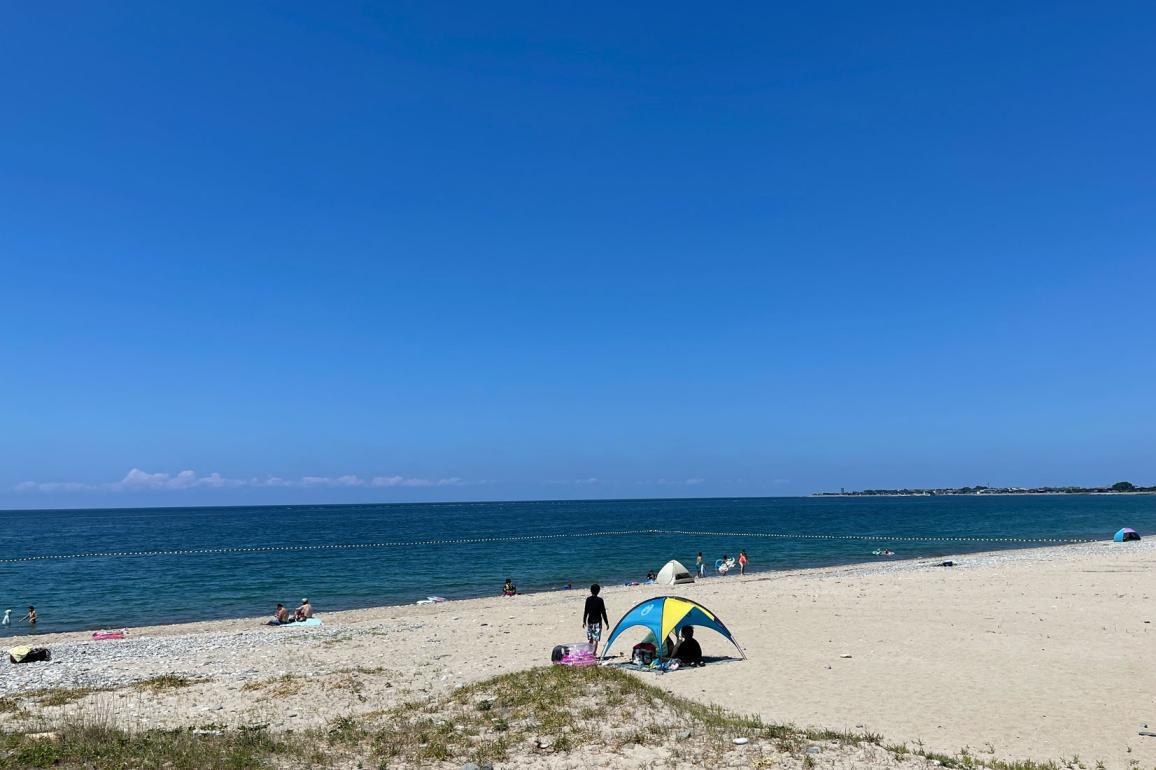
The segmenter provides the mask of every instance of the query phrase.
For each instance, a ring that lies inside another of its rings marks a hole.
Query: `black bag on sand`
[[[51,653],[49,649],[43,648],[16,647],[9,650],[9,659],[11,663],[47,662],[51,660]]]

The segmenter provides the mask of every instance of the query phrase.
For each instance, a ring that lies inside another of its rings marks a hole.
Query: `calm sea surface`
[[[431,594],[454,598],[497,594],[505,577],[512,577],[522,591],[554,590],[571,580],[578,588],[595,580],[607,585],[640,579],[673,557],[691,567],[699,550],[709,561],[747,549],[753,570],[780,570],[870,561],[876,548],[892,548],[901,559],[1029,546],[1019,542],[943,542],[934,538],[1109,538],[1122,525],[1156,533],[1156,496],[958,497],[954,498],[789,498],[534,502],[453,504],[0,511],[0,559],[63,554],[370,543],[496,537],[497,541],[284,552],[230,552],[203,554],[84,558],[0,563],[0,609],[11,608],[16,619],[33,603],[40,614],[39,632],[127,626],[267,614],[278,600],[291,606],[307,595],[320,612],[386,604],[407,604]],[[866,536],[870,539],[644,534],[510,541],[519,536],[644,529]]]

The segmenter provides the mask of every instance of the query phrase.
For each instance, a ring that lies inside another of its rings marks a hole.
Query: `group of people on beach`
[[[740,575],[745,575],[745,570],[750,560],[745,549],[741,550],[737,559],[732,559],[728,554],[724,554],[722,558],[716,561],[716,567],[720,575],[725,575],[737,566]],[[706,577],[706,565],[702,551],[697,553],[695,564],[695,576],[701,578]],[[644,580],[648,583],[654,583],[657,579],[657,572],[653,569],[649,569]]]
[[[749,561],[749,557],[745,549],[740,549],[737,559],[732,559],[728,554],[724,554],[722,558],[715,563],[720,575],[725,575],[737,566],[740,575],[745,575]],[[695,561],[695,573],[698,578],[706,577],[706,563],[702,552],[698,552]],[[504,582],[501,593],[505,597],[517,596],[518,591],[517,587],[513,582],[511,578],[507,577]],[[649,569],[644,579],[648,584],[657,581],[657,572],[653,569]],[[562,590],[569,590],[573,588],[572,582],[568,581],[561,586]]]
[[[32,626],[36,626],[38,618],[36,610],[34,606],[28,606],[28,611],[26,615],[16,621],[18,623],[23,622]],[[10,626],[13,622],[11,618],[12,609],[5,609],[3,615],[2,619],[0,619],[0,626]]]
[[[313,608],[308,598],[303,598],[301,605],[296,608],[291,617],[288,609],[281,603],[277,603],[273,618],[266,624],[271,625],[285,625],[297,622],[301,622],[312,618],[314,614]]]
[[[739,575],[745,575],[745,571],[749,562],[749,558],[745,549],[741,549],[737,560],[724,553],[721,559],[716,562],[716,566],[720,575],[724,575],[728,574],[730,570],[737,566],[739,570]],[[706,566],[702,552],[698,552],[696,559],[696,573],[698,577],[705,577]]]
[[[721,559],[717,560],[715,564],[719,574],[726,575],[731,570],[737,567],[740,575],[745,575],[746,568],[749,563],[749,558],[745,549],[741,549],[736,560],[728,554],[724,553]],[[698,552],[695,561],[695,573],[697,577],[701,578],[706,576],[706,570],[707,566],[702,552]]]

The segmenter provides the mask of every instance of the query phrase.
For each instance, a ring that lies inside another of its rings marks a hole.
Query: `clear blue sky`
[[[700,4],[344,4],[282,2],[9,4],[0,31],[0,507],[579,497],[800,494],[845,486],[1156,482],[1156,7],[1149,3],[754,4],[708,8]]]

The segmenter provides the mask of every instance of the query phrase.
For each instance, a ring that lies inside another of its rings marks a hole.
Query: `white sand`
[[[913,562],[711,579],[668,591],[699,600],[720,615],[747,649],[750,660],[663,675],[639,674],[674,692],[785,723],[877,731],[890,742],[922,740],[929,750],[991,752],[1003,758],[1059,759],[1078,755],[1091,767],[1100,759],[1109,767],[1156,766],[1156,738],[1138,737],[1141,722],[1156,725],[1156,673],[1147,658],[1156,639],[1149,597],[1156,591],[1156,543],[1103,544],[952,557],[959,565],[949,569]],[[284,728],[321,724],[334,716],[371,711],[499,673],[547,663],[553,644],[581,639],[582,590],[414,607],[387,607],[322,615],[327,625],[319,630],[261,628],[254,619],[138,629],[127,642],[87,642],[84,634],[42,635],[32,642],[54,649],[56,663],[2,667],[0,696],[48,686],[117,685],[165,673],[210,677],[204,684],[157,695],[130,690],[101,694],[63,709],[110,703],[124,723],[144,725],[269,723]],[[654,587],[612,587],[604,591],[612,621],[641,599],[662,592]],[[734,649],[706,630],[699,635],[706,655],[727,655]],[[287,672],[297,681],[259,686]]]

